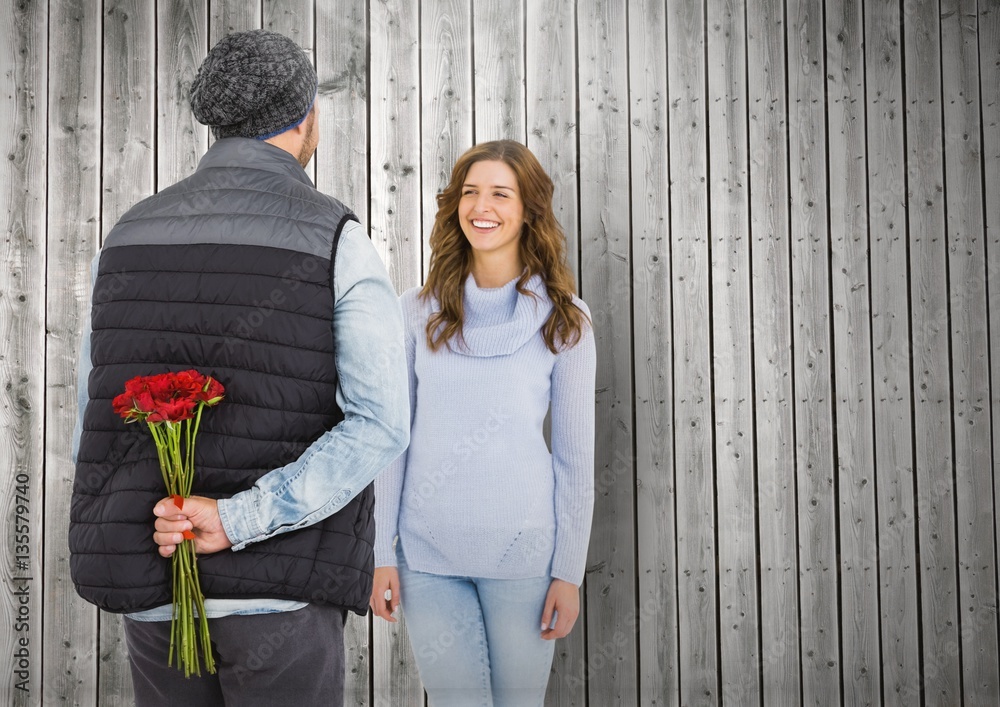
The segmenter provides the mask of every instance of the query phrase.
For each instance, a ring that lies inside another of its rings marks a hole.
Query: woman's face
[[[504,161],[484,161],[473,162],[467,173],[458,210],[460,225],[476,256],[484,255],[519,258],[519,241],[524,218],[524,208],[515,173]]]

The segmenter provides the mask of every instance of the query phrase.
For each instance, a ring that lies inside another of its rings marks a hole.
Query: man
[[[306,55],[289,38],[259,30],[228,35],[211,50],[191,87],[191,105],[197,120],[210,126],[217,139],[193,175],[134,206],[110,232],[95,263],[93,306],[81,353],[81,413],[74,453],[77,464],[69,536],[72,574],[78,593],[104,610],[123,614],[137,705],[342,704],[344,675],[343,629],[347,610],[367,613],[373,567],[372,479],[406,448],[409,428],[407,377],[398,300],[379,257],[353,213],[336,200],[316,191],[303,169],[318,144],[317,77]],[[125,426],[110,404],[131,377],[190,368],[218,379],[226,388],[225,401],[203,414],[198,438],[195,487],[181,510],[164,493],[153,440],[140,425]],[[186,530],[193,530],[218,674],[187,678],[167,665],[171,609],[171,556]]]

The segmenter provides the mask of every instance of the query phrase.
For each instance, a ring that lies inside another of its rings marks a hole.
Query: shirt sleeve
[[[375,508],[376,536],[374,550],[376,567],[393,566],[397,564],[394,549],[394,543],[398,530],[398,517],[408,453],[405,452],[375,478]],[[407,363],[410,412],[410,428],[416,411],[416,393],[417,381],[414,367],[417,337],[422,334],[422,322],[419,315],[420,307],[416,289],[406,292],[401,298],[405,335],[405,347]]]
[[[551,576],[579,586],[584,578],[594,503],[594,447],[595,413],[596,349],[592,327],[586,322],[583,334],[575,346],[558,354],[552,371],[551,420],[552,458],[555,483],[555,503],[556,533]],[[577,299],[575,303],[589,315],[586,305]]]
[[[338,244],[334,277],[334,312],[335,358],[338,375],[337,400],[345,419],[315,441],[296,461],[263,475],[252,488],[217,503],[223,526],[236,552],[251,543],[317,523],[344,507],[376,477],[408,445],[410,416],[407,395],[407,372],[401,312],[395,291],[379,256],[362,227],[354,221],[345,224]]]

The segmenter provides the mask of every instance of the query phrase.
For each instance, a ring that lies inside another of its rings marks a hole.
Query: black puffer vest
[[[126,425],[112,410],[111,400],[131,377],[192,368],[216,378],[226,387],[225,401],[203,413],[196,451],[194,494],[221,499],[250,488],[261,475],[295,460],[314,441],[344,418],[335,401],[337,374],[334,358],[332,273],[341,227],[355,216],[339,202],[316,191],[293,156],[261,141],[230,137],[213,144],[194,175],[134,206],[108,235],[100,259],[92,310],[92,371],[73,491],[69,539],[72,577],[80,596],[110,612],[135,612],[171,602],[171,562],[158,556],[153,539],[153,505],[165,495],[153,440],[143,425]],[[336,514],[312,526],[274,536],[236,552],[226,551],[199,557],[200,584],[207,598],[287,598],[367,612],[373,565],[373,493],[371,485]]]

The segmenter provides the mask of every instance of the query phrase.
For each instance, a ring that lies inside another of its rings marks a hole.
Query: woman
[[[426,284],[402,294],[411,394],[411,443],[408,451],[376,480],[376,570],[371,602],[373,613],[389,621],[402,601],[418,670],[433,705],[542,705],[556,639],[568,635],[577,617],[592,516],[595,353],[588,307],[573,294],[575,284],[565,258],[565,237],[552,211],[553,184],[531,152],[514,141],[477,144],[457,161],[447,188],[437,197],[439,209],[430,239],[432,254]],[[543,421],[551,403],[551,455],[543,436]]]

